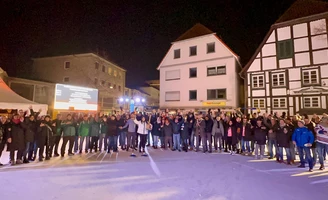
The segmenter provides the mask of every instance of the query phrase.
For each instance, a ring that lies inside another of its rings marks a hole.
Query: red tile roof
[[[291,20],[309,16],[326,12],[328,12],[328,2],[325,2],[321,0],[297,0],[296,2],[292,4],[290,8],[275,22],[278,23],[285,22]]]
[[[191,28],[183,34],[177,39],[176,38],[175,42],[188,39],[205,35],[210,34],[211,34],[215,33],[203,25],[199,23],[197,23]]]

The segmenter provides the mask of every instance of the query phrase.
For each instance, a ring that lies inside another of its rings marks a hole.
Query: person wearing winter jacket
[[[301,162],[300,166],[297,167],[301,168],[305,168],[305,165],[306,161],[308,162],[309,166],[309,172],[312,172],[313,170],[313,160],[311,155],[310,148],[312,145],[314,141],[314,136],[312,132],[306,127],[305,128],[305,123],[303,120],[299,120],[298,123],[298,128],[295,129],[293,134],[292,137],[293,143],[297,146]],[[305,160],[304,157],[304,152],[305,154]]]
[[[200,136],[206,135],[205,134],[205,120],[201,117],[203,116],[199,114],[199,115],[196,116],[195,129],[196,145],[196,150],[194,151],[198,152],[199,151],[200,141]]]
[[[252,130],[252,126],[249,121],[245,116],[243,119],[242,135],[241,140],[242,151],[244,155],[252,155],[253,149],[250,148],[251,141],[253,140]]]
[[[121,130],[120,128],[118,129],[119,133],[118,135],[119,137],[119,146],[120,146],[122,150],[126,150],[126,128],[122,128]],[[121,115],[117,115],[117,121],[118,127],[120,127],[122,127],[126,125],[126,122],[127,120],[125,115],[119,116]]]
[[[79,136],[80,138],[79,151],[80,155],[82,152],[84,140],[86,140],[85,149],[85,153],[88,153],[89,146],[90,140],[90,123],[87,115],[84,115],[83,117],[83,121],[80,123],[78,131]]]
[[[58,114],[56,119],[51,122],[55,125],[52,139],[53,143],[52,143],[50,151],[52,155],[53,152],[54,153],[54,157],[58,157],[59,156],[58,151],[59,143],[61,139],[62,135],[62,129],[61,125],[62,121],[62,115],[60,114]]]
[[[181,125],[182,125],[184,121],[183,120],[179,121],[180,118],[178,116],[173,120],[175,121],[171,121],[171,123],[173,127],[173,151],[177,150],[180,151],[181,151],[180,140],[181,136],[180,133],[181,129]]]
[[[44,148],[46,148],[46,160],[50,160],[51,153],[50,150],[51,144],[51,140],[53,133],[53,129],[52,125],[54,125],[51,123],[50,116],[48,115],[46,116],[45,116],[44,120],[42,120],[37,130],[36,138],[38,149],[39,147],[39,161],[43,161]]]
[[[145,118],[144,115],[141,119],[141,121],[138,121],[136,118],[134,121],[135,124],[139,126],[138,127],[137,133],[138,133],[140,137],[139,150],[140,154],[141,152],[145,153],[145,149],[146,145],[148,132],[147,127],[147,123]]]
[[[188,120],[187,117],[186,117],[183,122],[181,126],[181,130],[182,146],[183,146],[182,150],[186,152],[188,152],[188,141],[190,137],[190,132],[189,130],[191,129],[192,125]]]
[[[226,125],[225,130],[226,133],[224,134],[226,135],[227,147],[231,155],[236,153],[236,145],[238,141],[237,137],[236,126],[232,120],[229,120]]]
[[[316,124],[309,119],[308,115],[305,115],[304,120],[305,124],[305,128],[306,127],[310,130],[314,137],[314,141],[311,147],[312,157],[313,155],[313,166],[317,165],[316,164],[317,159],[318,157],[316,149],[317,134],[315,130]]]
[[[204,153],[208,151],[210,153],[212,153],[212,135],[213,121],[209,115],[206,115],[205,118],[205,131],[203,135],[202,134],[202,139],[203,151]]]
[[[243,153],[242,152],[242,147],[241,149],[242,144],[241,139],[242,141],[243,129],[243,122],[241,121],[241,117],[239,116],[237,116],[234,123],[235,123],[235,127],[237,136],[237,154]]]
[[[218,151],[218,148],[221,153],[222,151],[223,145],[222,147],[223,142],[224,130],[224,125],[223,121],[220,116],[217,116],[213,121],[213,125],[212,134],[214,138],[214,145],[215,151]]]
[[[328,117],[323,115],[321,123],[317,124],[315,128],[315,130],[317,134],[317,141],[316,148],[319,159],[320,166],[319,170],[323,170],[325,169],[324,162],[324,157],[326,153],[325,150],[328,146],[327,143],[327,139],[324,137],[322,136],[328,136]]]
[[[90,154],[94,148],[95,153],[96,152],[98,151],[98,143],[100,132],[100,125],[98,116],[94,117],[96,118],[91,118],[90,121],[90,136],[91,140],[90,149]]]
[[[62,121],[61,125],[63,132],[63,142],[61,148],[61,157],[64,157],[67,143],[69,142],[68,154],[69,156],[73,156],[74,155],[73,151],[74,141],[75,141],[76,129],[77,123],[72,119],[72,115],[70,114],[68,114],[65,121]]]
[[[133,114],[131,114],[130,118],[126,121],[124,126],[122,127],[118,127],[121,129],[126,129],[127,127],[127,149],[126,149],[128,152],[131,147],[133,151],[136,149],[136,139],[137,135],[136,130],[136,124],[134,123],[135,115]]]
[[[166,119],[164,124],[162,125],[161,126],[162,131],[164,136],[164,149],[167,150],[167,146],[169,143],[169,146],[172,150],[173,148],[172,141],[173,131],[174,133],[172,123],[170,123],[169,119]]]
[[[190,134],[189,132],[190,137],[189,140],[190,150],[193,150],[194,146],[195,130],[194,128],[195,124],[195,118],[194,114],[190,112],[188,115],[187,121],[189,122],[191,126],[189,130]]]
[[[22,121],[24,121],[23,117],[22,119],[17,113],[13,118],[7,130],[8,130],[7,137],[8,145],[8,149],[10,152],[10,160],[12,165],[17,164],[22,164],[22,158],[25,148],[25,142],[24,129],[22,125]],[[15,151],[17,151],[16,158],[16,163],[14,157],[15,153]]]
[[[267,132],[267,127],[262,123],[262,119],[259,117],[257,120],[256,125],[254,128],[254,132],[255,150],[255,157],[258,159],[263,159],[264,155],[264,151],[266,142]]]
[[[290,165],[291,165],[291,161],[290,144],[291,139],[292,131],[287,125],[284,120],[285,119],[280,119],[279,121],[279,125],[276,125],[275,129],[277,145],[279,149],[278,152],[277,161],[281,163],[283,162],[283,150],[285,150],[287,158],[287,164]]]
[[[277,121],[273,118],[270,119],[264,118],[263,122],[268,129],[268,151],[269,155],[268,159],[273,159],[274,155],[273,150],[273,146],[275,149],[275,154],[277,157],[278,153],[278,149],[277,145],[276,136],[275,127],[280,125],[277,125]]]
[[[117,144],[118,138],[118,129],[119,129],[117,120],[115,115],[113,115],[107,120],[108,130],[108,134],[107,132],[109,139],[109,144],[107,152],[110,153],[111,150],[113,150],[113,152],[118,152],[118,148]]]
[[[154,142],[153,140],[154,146],[155,150],[156,149],[158,148],[158,144],[159,138],[161,135],[161,118],[159,117],[157,117],[157,121],[153,123],[152,130],[151,132],[153,136]]]
[[[32,145],[34,146],[35,136],[37,130],[37,126],[34,115],[30,115],[30,117],[25,119],[21,124],[25,131],[25,150],[23,154],[23,162],[25,163],[29,163],[28,155],[29,151],[30,150]],[[32,159],[32,154],[31,152],[30,159]]]
[[[102,150],[107,151],[108,145],[108,138],[107,134],[108,130],[107,117],[105,114],[102,118],[102,119],[100,123],[100,127],[99,144],[99,151],[101,152],[104,151]],[[104,144],[104,148],[103,150],[103,146]]]

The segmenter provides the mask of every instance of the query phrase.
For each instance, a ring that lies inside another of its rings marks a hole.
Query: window
[[[99,63],[97,62],[95,62],[95,69],[98,70],[99,68]]]
[[[288,107],[286,105],[286,98],[273,98],[273,108],[284,108]]]
[[[190,101],[195,100],[197,100],[197,90],[190,90],[189,93],[189,99]]]
[[[117,88],[115,83],[113,86],[113,89],[116,89]]]
[[[190,56],[196,56],[197,54],[197,46],[194,46],[190,47]]]
[[[68,61],[64,63],[64,69],[69,69],[70,67],[70,61],[69,63]]]
[[[98,83],[98,79],[96,77],[94,80],[95,85],[99,84]]]
[[[166,71],[165,74],[166,81],[171,80],[179,80],[180,78],[180,70],[173,70],[169,71]]]
[[[252,75],[252,87],[255,88],[264,88],[264,75]]]
[[[320,107],[319,98],[320,97],[305,97],[304,96],[303,101],[304,108],[318,108]]]
[[[306,70],[302,71],[303,83],[304,85],[308,85],[317,84],[319,83],[318,70],[319,69],[313,69],[309,70]]]
[[[189,77],[192,78],[198,77],[197,76],[197,68],[190,68],[189,71]]]
[[[112,70],[109,66],[108,70],[108,74],[111,75],[112,75]]]
[[[118,71],[114,70],[114,77],[117,77],[117,72]]]
[[[106,72],[106,70],[105,66],[102,66],[102,72]]]
[[[285,86],[286,85],[285,78],[285,73],[283,72],[281,73],[276,73],[272,74],[272,86],[275,87]]]
[[[211,90],[207,90],[207,100],[211,100],[226,99],[226,89],[209,89]]]
[[[207,70],[207,76],[223,75],[227,74],[226,73],[226,66],[219,66],[215,67],[208,67]]]
[[[215,52],[215,43],[208,43],[207,46],[207,53],[211,53]]]
[[[118,90],[121,91],[121,86],[118,86]]]
[[[256,108],[265,108],[265,100],[263,99],[253,99],[253,107]]]
[[[65,82],[69,82],[69,77],[64,77],[63,81]]]
[[[105,81],[102,80],[101,83],[101,85],[105,86]]]
[[[165,101],[180,101],[180,92],[178,91],[173,91],[171,92],[166,92],[165,95]]]
[[[174,59],[176,59],[180,58],[180,49],[176,49],[175,51],[174,49]]]
[[[278,59],[283,59],[292,58],[294,53],[293,44],[292,40],[290,38],[289,40],[279,41],[277,44],[277,51]]]

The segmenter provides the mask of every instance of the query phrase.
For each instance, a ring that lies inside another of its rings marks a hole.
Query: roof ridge
[[[196,23],[196,24],[185,32],[175,40],[175,42],[188,39],[205,35],[209,34],[213,34],[214,32],[202,24],[200,23]]]

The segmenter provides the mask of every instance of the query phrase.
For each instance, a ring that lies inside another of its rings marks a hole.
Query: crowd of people
[[[173,151],[199,151],[211,153],[214,151],[253,156],[257,159],[263,159],[266,147],[268,151],[268,159],[276,159],[278,163],[294,164],[297,153],[300,159],[299,167],[304,168],[307,162],[310,172],[319,158],[320,170],[324,170],[324,163],[328,149],[328,140],[321,136],[328,135],[328,116],[324,114],[321,118],[315,114],[311,119],[306,115],[287,117],[285,113],[280,114],[265,114],[259,115],[255,113],[251,115],[245,116],[238,110],[234,112],[225,112],[208,110],[208,112],[200,113],[189,112],[184,114],[179,110],[172,115],[167,111],[154,110],[150,113],[122,113],[108,116],[101,113],[81,116],[76,114],[63,116],[59,113],[53,121],[49,115],[40,116],[40,111],[35,113],[31,107],[29,112],[21,110],[10,119],[4,116],[1,117],[0,130],[0,157],[6,146],[10,154],[10,165],[28,163],[37,159],[41,161],[48,160],[54,157],[77,154],[107,151],[107,153],[122,151],[131,152],[131,156],[136,156],[137,151],[146,157],[146,145],[151,146],[155,149],[161,148],[165,150],[169,148]],[[62,139],[61,148],[59,146]],[[286,154],[286,160],[283,159]]]

